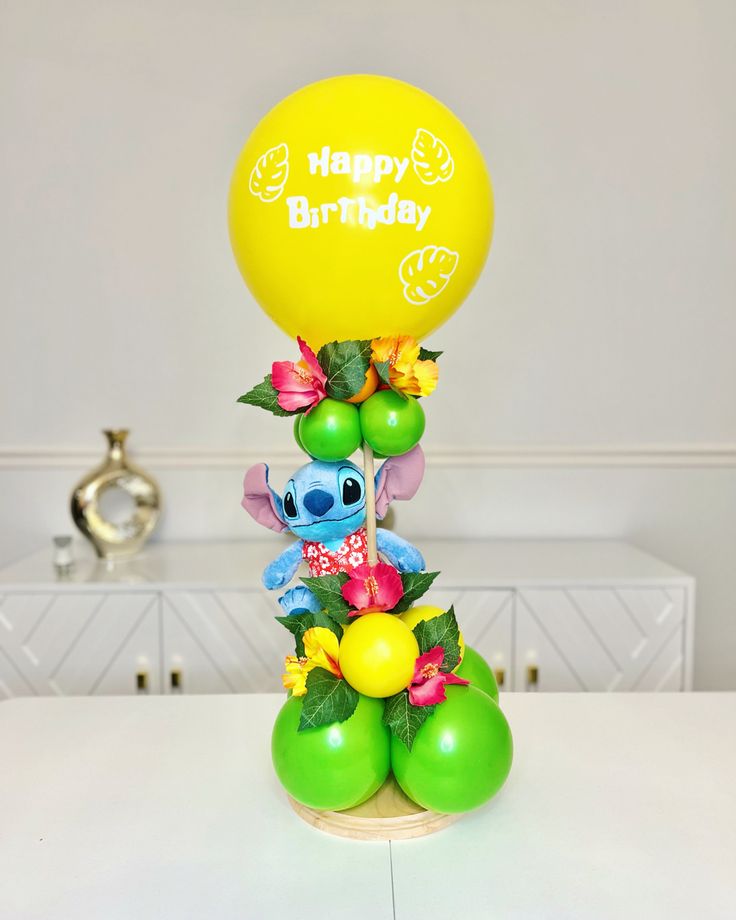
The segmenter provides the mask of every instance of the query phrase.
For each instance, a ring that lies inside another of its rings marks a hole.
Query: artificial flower
[[[298,697],[303,696],[307,693],[306,684],[306,678],[311,669],[307,657],[286,656],[285,661],[285,672],[282,676],[282,682],[285,689],[292,691],[292,695]]]
[[[306,656],[313,667],[321,667],[329,671],[338,678],[343,677],[338,664],[339,656],[339,642],[334,632],[326,627],[313,627],[305,631],[303,638],[303,643]]]
[[[434,360],[419,360],[420,346],[412,336],[393,336],[374,339],[371,344],[373,363],[389,363],[389,378],[391,385],[405,394],[415,396],[428,396],[435,390],[438,380],[438,366]]]
[[[389,564],[379,562],[372,566],[366,562],[348,571],[349,579],[341,588],[342,596],[355,610],[350,612],[349,616],[363,615],[368,613],[391,610],[405,593],[399,572]]]
[[[414,338],[407,335],[399,336],[385,337],[374,339],[371,344],[372,350],[372,358],[375,364],[388,361],[390,368],[397,365],[410,366],[419,358],[420,347]]]
[[[278,392],[278,405],[286,411],[297,411],[305,407],[309,411],[327,396],[325,386],[327,379],[314,353],[301,338],[296,338],[303,358],[300,362],[282,361],[272,363],[272,384]]]
[[[418,396],[428,396],[436,389],[438,381],[438,364],[433,360],[417,360],[413,366],[413,381],[405,391],[411,395]]]
[[[440,703],[446,701],[446,696],[444,688],[445,684],[453,684],[468,685],[468,681],[458,677],[454,674],[442,672],[441,667],[444,660],[444,649],[438,645],[431,649],[416,660],[413,679],[408,689],[410,703],[415,706],[425,706]]]
[[[338,665],[339,651],[339,643],[337,637],[331,630],[324,627],[312,627],[304,632],[303,641],[305,655],[301,657],[291,656],[285,656],[285,672],[282,676],[282,682],[285,689],[291,689],[294,696],[304,696],[307,692],[306,682],[308,674],[316,667],[321,667],[339,678],[343,677]]]

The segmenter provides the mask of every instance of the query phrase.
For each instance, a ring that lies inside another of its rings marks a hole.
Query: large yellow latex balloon
[[[291,336],[300,335],[316,348],[329,341],[408,333],[420,340],[447,319],[465,299],[480,274],[489,248],[494,215],[490,182],[480,151],[467,129],[445,106],[418,88],[384,76],[356,75],[331,78],[305,87],[279,103],[260,121],[239,156],[229,195],[229,233],[238,266],[255,299],[272,319]]]

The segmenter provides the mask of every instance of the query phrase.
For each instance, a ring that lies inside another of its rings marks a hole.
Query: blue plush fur
[[[304,540],[322,542],[328,549],[337,550],[348,536],[364,526],[366,517],[365,500],[365,482],[363,472],[351,461],[327,462],[315,460],[300,468],[289,480],[282,496],[271,490],[280,518],[292,533],[299,539],[268,565],[263,574],[263,583],[268,590],[282,588],[293,579],[302,560],[302,549]],[[387,530],[379,529],[377,535],[377,550],[400,572],[424,570],[424,561],[420,552],[408,542]],[[280,599],[281,606],[290,614],[320,608],[306,588],[294,588]]]

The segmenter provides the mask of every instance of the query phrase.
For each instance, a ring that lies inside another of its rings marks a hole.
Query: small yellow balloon
[[[415,662],[419,654],[418,644],[412,632],[395,616],[385,613],[373,613],[358,617],[343,634],[339,649],[339,665],[344,677],[353,688],[368,697],[388,697],[407,687],[412,680]]]
[[[493,202],[490,182],[481,153],[469,132],[452,112],[423,90],[391,78],[369,75],[335,77],[305,87],[280,102],[259,122],[239,156],[229,194],[229,232],[236,260],[250,291],[266,313],[290,336],[300,335],[315,349],[330,340],[408,334],[420,340],[444,322],[463,302],[478,278],[489,250],[493,220]]]
[[[446,610],[437,606],[427,605],[419,605],[410,608],[400,615],[400,619],[412,630],[420,621],[429,620],[446,612]],[[459,632],[460,662],[465,654],[465,644],[462,632]]]

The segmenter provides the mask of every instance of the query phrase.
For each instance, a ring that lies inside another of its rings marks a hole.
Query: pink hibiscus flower
[[[303,358],[300,362],[281,361],[272,363],[272,384],[279,393],[278,398],[279,407],[287,411],[295,411],[307,406],[307,412],[327,396],[325,386],[327,379],[314,353],[301,338],[296,338]]]
[[[409,699],[411,704],[415,706],[426,706],[446,701],[446,696],[444,688],[445,684],[469,685],[469,682],[451,673],[444,673],[440,669],[444,660],[444,649],[439,645],[434,647],[416,660],[414,674],[409,688]]]
[[[348,571],[349,579],[342,587],[341,591],[344,598],[355,610],[350,612],[348,616],[354,616],[389,610],[395,606],[404,594],[401,578],[397,570],[391,565],[380,562],[371,567],[367,562]]]

